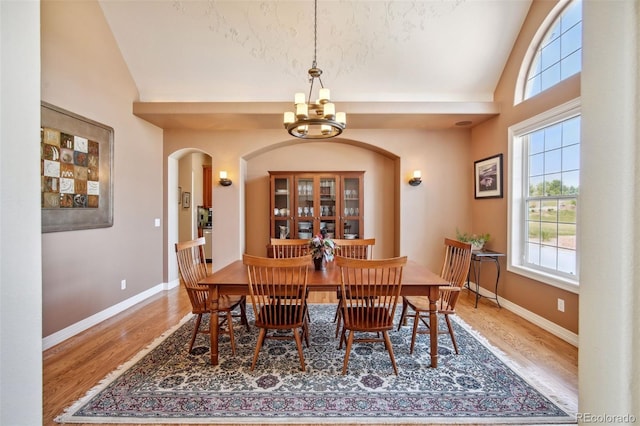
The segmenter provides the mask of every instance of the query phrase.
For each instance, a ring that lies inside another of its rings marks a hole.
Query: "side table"
[[[501,308],[498,298],[498,286],[500,275],[500,270],[499,257],[503,257],[507,254],[485,249],[472,251],[472,255],[470,267],[467,279],[467,283],[466,287],[476,295],[475,308],[477,308],[478,300],[482,297],[496,300],[497,306]],[[494,289],[495,297],[491,297],[480,295],[479,287],[482,265],[485,262],[492,262],[495,264],[497,273]],[[470,279],[473,274],[475,285],[475,290],[471,289],[470,284]]]

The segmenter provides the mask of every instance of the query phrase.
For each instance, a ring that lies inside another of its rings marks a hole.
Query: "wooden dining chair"
[[[397,304],[400,298],[403,268],[407,261],[407,257],[374,260],[352,259],[336,255],[336,261],[341,273],[341,286],[343,295],[349,295],[354,297],[343,297],[342,304],[342,314],[344,326],[340,343],[341,348],[346,332],[346,349],[342,373],[346,374],[350,354],[353,342],[383,342],[389,354],[395,374],[398,373],[392,346],[388,333],[392,329]],[[360,338],[355,338],[355,333],[380,333],[383,337],[372,337],[368,334]]]
[[[449,282],[449,285],[440,287],[440,295],[437,305],[437,313],[443,315],[447,326],[447,330],[438,330],[438,334],[449,334],[456,354],[459,352],[449,315],[455,314],[455,307],[461,291],[466,281],[470,265],[472,252],[470,244],[446,238],[444,242],[445,248],[445,256],[440,277]],[[427,296],[404,296],[403,301],[403,308],[398,326],[399,330],[408,314],[408,308],[413,309],[413,326],[410,353],[413,353],[417,334],[429,334],[429,300]],[[420,323],[424,324],[425,328],[419,328]]]
[[[372,259],[373,248],[375,245],[375,238],[369,238],[367,239],[335,239],[333,240],[336,246],[336,253],[342,257],[358,259]],[[338,337],[340,333],[342,320],[341,313],[342,290],[339,286],[336,291],[337,306],[333,321],[337,322],[335,336]]]
[[[285,239],[271,238],[270,243],[272,250],[273,258],[287,258],[304,256],[309,254],[309,239]]]
[[[204,314],[210,313],[208,301],[208,287],[197,284],[200,280],[208,275],[207,265],[204,252],[205,238],[200,238],[184,242],[177,242],[175,246],[180,280],[188,294],[192,308],[192,313],[197,315],[196,321],[189,347],[189,352],[191,352],[198,333],[209,334],[209,330],[200,329],[201,321]],[[246,315],[246,296],[228,296],[224,295],[219,298],[218,304],[221,332],[230,336],[232,354],[235,355],[235,342],[233,328],[233,317],[241,317],[241,322],[250,330]],[[232,312],[237,308],[241,311],[238,315]],[[226,332],[223,328],[226,323]]]
[[[306,321],[308,268],[311,263],[310,255],[300,257],[284,258],[277,259],[252,256],[244,254],[243,262],[247,267],[249,286],[249,293],[255,316],[255,326],[260,329],[252,363],[251,371],[255,366],[261,348],[266,338],[277,339],[290,339],[295,340],[300,360],[301,371],[305,371],[305,364],[302,343],[303,337],[308,347],[309,343],[308,321]],[[293,336],[278,333],[268,334],[268,330],[288,330],[293,331]]]

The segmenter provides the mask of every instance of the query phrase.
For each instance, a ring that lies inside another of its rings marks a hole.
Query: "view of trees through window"
[[[528,155],[528,193],[526,199],[526,261],[529,265],[546,269],[563,274],[575,275],[577,270],[577,212],[579,187],[580,115],[553,125],[540,129],[525,136]]]

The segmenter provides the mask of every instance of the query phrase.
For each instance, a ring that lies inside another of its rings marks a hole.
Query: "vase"
[[[315,268],[315,270],[320,271],[324,270],[326,269],[325,264],[323,257],[319,257],[321,258],[314,258],[313,260]]]
[[[485,243],[483,242],[478,242],[474,243],[470,243],[472,244],[472,251],[481,251],[483,248]]]

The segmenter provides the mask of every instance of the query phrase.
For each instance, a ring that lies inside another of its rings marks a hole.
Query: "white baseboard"
[[[130,298],[108,308],[57,332],[43,338],[42,343],[43,351],[48,349],[75,335],[80,333],[97,324],[116,315],[129,308],[162,291],[169,290],[179,285],[179,280],[177,279],[168,283],[159,284]]]
[[[500,306],[510,311],[567,342],[576,347],[578,347],[578,335],[532,312],[525,309],[518,305],[511,302],[505,298],[499,297]],[[486,297],[495,304],[495,294],[487,289],[480,287],[479,295]],[[475,288],[475,283],[470,283],[471,288]]]

